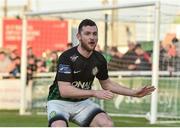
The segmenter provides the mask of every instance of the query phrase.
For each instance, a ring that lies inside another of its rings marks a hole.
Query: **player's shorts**
[[[99,113],[105,113],[98,105],[89,99],[87,99],[82,101],[76,102],[67,101],[59,100],[52,100],[48,101],[47,105],[47,109],[49,125],[50,127],[52,123],[57,120],[62,120],[66,122],[66,123],[68,127],[68,121],[70,120],[75,123],[79,125],[80,126],[84,127],[88,127],[95,116]]]

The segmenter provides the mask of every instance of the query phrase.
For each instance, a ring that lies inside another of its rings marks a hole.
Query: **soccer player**
[[[69,120],[74,122],[80,126],[86,126],[98,127],[102,126],[110,127],[114,125],[111,119],[104,110],[102,110],[99,106],[88,98],[93,97],[100,99],[107,100],[113,98],[113,93],[127,96],[138,97],[142,97],[150,94],[156,89],[152,86],[146,86],[139,89],[130,89],[111,81],[108,75],[107,63],[104,57],[98,52],[94,50],[97,44],[98,40],[98,30],[97,26],[95,22],[89,19],[84,19],[79,25],[78,30],[77,37],[79,41],[79,45],[72,48],[62,53],[60,57],[59,57],[56,76],[53,85],[51,85],[49,93],[47,107],[49,126],[54,127],[64,127],[68,126],[68,122]],[[95,77],[98,79],[102,87],[102,90],[92,90],[91,88],[93,81]]]

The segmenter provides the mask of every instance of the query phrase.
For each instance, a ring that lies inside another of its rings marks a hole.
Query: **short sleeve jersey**
[[[86,58],[79,53],[76,46],[62,53],[58,60],[58,63],[56,75],[55,79],[52,85],[50,86],[48,100],[61,100],[76,101],[80,101],[76,99],[65,98],[61,97],[61,95],[58,86],[58,81],[70,82],[72,86],[76,87],[77,88],[86,90],[90,90],[94,79],[95,77],[100,80],[106,80],[108,77],[107,63],[105,59],[102,54],[94,50],[93,52],[89,58]],[[84,100],[85,99],[80,99],[80,100]]]

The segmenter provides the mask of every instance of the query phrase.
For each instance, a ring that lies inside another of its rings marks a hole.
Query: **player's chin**
[[[88,47],[89,51],[93,51],[95,48],[95,46],[90,46]]]

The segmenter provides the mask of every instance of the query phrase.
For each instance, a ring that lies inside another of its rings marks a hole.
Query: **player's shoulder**
[[[77,46],[76,46],[74,47],[73,47],[65,51],[60,55],[63,57],[69,57],[74,54],[77,50]]]
[[[95,50],[94,49],[94,54],[98,57],[103,57],[103,55],[99,52]]]
[[[98,52],[99,51],[94,51],[94,55],[98,60],[103,62],[106,61],[106,60],[102,53]]]

